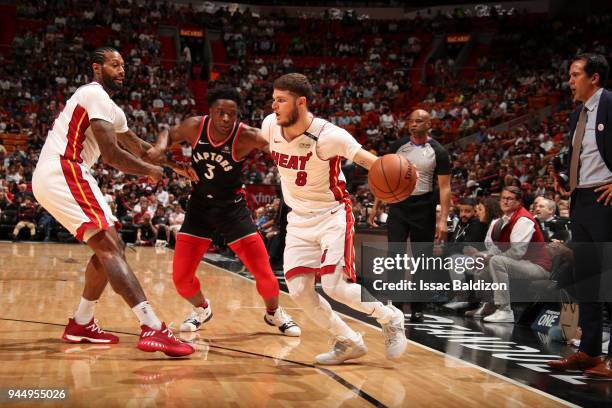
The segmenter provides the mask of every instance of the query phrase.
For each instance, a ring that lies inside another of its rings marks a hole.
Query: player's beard
[[[102,78],[103,86],[107,89],[113,92],[118,92],[122,90],[123,85],[121,84],[117,84],[111,76],[102,71]]]
[[[285,127],[289,127],[297,123],[297,122],[299,118],[299,113],[297,105],[297,103],[295,103],[294,108],[289,115],[288,121],[280,126]]]

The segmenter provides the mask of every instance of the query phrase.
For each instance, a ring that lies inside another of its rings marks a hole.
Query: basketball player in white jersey
[[[163,322],[159,320],[148,301],[140,284],[125,259],[124,244],[117,232],[118,220],[112,213],[90,171],[101,155],[104,162],[128,174],[147,176],[155,183],[163,177],[162,167],[146,163],[140,159],[151,147],[129,130],[124,112],[112,101],[111,96],[121,90],[125,76],[124,62],[120,54],[114,48],[106,47],[95,51],[92,58],[93,82],[78,88],[54,122],[42,150],[33,176],[32,185],[34,194],[39,203],[65,227],[80,240],[85,242],[94,252],[86,268],[84,289],[80,303],[65,329],[62,338],[67,342],[118,343],[118,337],[103,331],[94,318],[94,308],[108,283],[130,306],[140,320],[142,332],[137,347],[146,352],[161,351],[170,356],[185,356],[193,353],[194,349],[176,338]],[[119,143],[128,150],[122,149]]]
[[[391,359],[400,357],[408,346],[404,328],[404,313],[393,306],[386,306],[367,294],[373,301],[361,302],[362,287],[355,282],[353,232],[354,221],[349,194],[345,188],[345,179],[340,168],[342,157],[349,159],[368,170],[378,157],[361,148],[360,144],[346,131],[321,118],[316,118],[308,109],[308,103],[312,98],[312,89],[308,80],[303,74],[291,73],[278,78],[274,83],[272,113],[263,120],[261,132],[268,140],[271,154],[280,174],[283,197],[290,208],[284,257],[284,271],[290,296],[318,326],[332,334],[336,340],[331,351],[315,356],[318,364],[337,364],[366,355],[367,348],[360,334],[352,330],[332,309],[329,303],[315,291],[315,278],[320,277],[323,291],[335,300],[377,319],[383,328],[386,356]]]

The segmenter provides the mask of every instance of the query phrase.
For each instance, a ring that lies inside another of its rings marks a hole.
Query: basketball
[[[369,171],[368,178],[369,187],[375,197],[387,203],[397,203],[403,201],[411,195],[416,185],[417,179],[417,172],[415,166],[402,156],[395,154],[386,154],[375,161]]]

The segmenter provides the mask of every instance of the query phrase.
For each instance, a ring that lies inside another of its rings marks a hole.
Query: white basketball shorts
[[[342,265],[347,279],[354,282],[356,280],[354,263],[354,220],[350,198],[346,198],[332,209],[318,214],[305,216],[296,214],[292,211],[288,215],[288,221],[286,243],[284,254],[284,272],[287,279],[299,274],[314,273],[318,276],[334,272],[337,265]]]
[[[85,241],[90,238],[92,234],[100,230],[106,230],[113,225],[119,228],[120,224],[105,200],[96,181],[87,168],[79,163],[63,159],[47,160],[38,163],[32,179],[32,190],[37,201],[59,222],[80,241]]]

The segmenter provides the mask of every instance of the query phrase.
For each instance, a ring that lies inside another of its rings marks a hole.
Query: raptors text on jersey
[[[194,194],[202,198],[223,200],[234,199],[243,186],[242,173],[243,160],[237,160],[235,156],[235,145],[242,128],[242,123],[237,122],[227,138],[222,141],[215,143],[210,136],[210,130],[211,120],[209,116],[204,116],[201,121],[199,135],[192,147],[192,166],[198,175],[199,179],[194,188]]]

